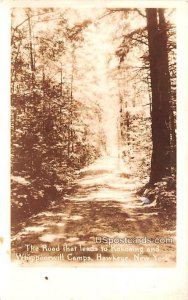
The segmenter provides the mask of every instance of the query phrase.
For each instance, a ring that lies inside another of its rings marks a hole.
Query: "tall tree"
[[[164,14],[164,9],[148,8],[150,9],[146,9],[148,38],[149,51],[150,71],[151,78],[152,100],[152,135],[153,147],[151,163],[150,183],[152,184],[171,174],[170,144],[170,130],[169,126],[170,114],[170,79],[168,63],[167,38],[167,27]]]

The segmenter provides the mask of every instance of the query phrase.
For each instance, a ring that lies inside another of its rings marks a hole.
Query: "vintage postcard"
[[[24,2],[15,1],[8,5],[10,42],[9,56],[10,66],[7,100],[9,104],[10,156],[9,160],[10,168],[10,264],[17,268],[56,267],[67,269],[64,267],[131,269],[177,268],[177,242],[179,238],[177,217],[180,198],[184,199],[181,184],[181,161],[178,166],[181,144],[184,137],[182,130],[183,122],[180,116],[183,111],[185,102],[179,89],[185,78],[185,69],[178,52],[183,53],[181,30],[181,13],[183,18],[186,1],[166,1],[166,6],[159,1],[152,1],[152,5],[143,1],[115,1],[100,2],[64,1],[29,1]]]
[[[13,7],[11,11],[11,230],[11,242],[12,260],[19,264],[26,266],[48,265],[53,266],[74,266],[173,267],[176,262],[176,21],[176,8],[155,8],[85,7],[50,7],[46,8],[30,7]]]

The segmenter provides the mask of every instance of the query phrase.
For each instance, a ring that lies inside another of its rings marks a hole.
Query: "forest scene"
[[[85,8],[12,8],[11,35],[11,233],[12,260],[24,266],[46,265],[55,266],[72,265],[87,266],[173,266],[176,261],[176,64],[176,10],[160,8]]]

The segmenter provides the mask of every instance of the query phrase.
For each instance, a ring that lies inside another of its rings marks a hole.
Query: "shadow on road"
[[[96,238],[102,236],[122,238],[125,237],[161,237],[168,233],[168,236],[174,234],[169,232],[165,222],[158,213],[154,205],[146,208],[141,205],[140,200],[135,196],[136,182],[129,176],[123,175],[121,170],[116,169],[116,164],[113,159],[110,164],[109,160],[100,161],[85,169],[80,172],[80,176],[71,195],[66,195],[62,198],[61,203],[55,203],[46,211],[31,217],[25,225],[22,230],[13,236],[12,245],[13,258],[16,253],[25,253],[27,243],[40,248],[41,243],[49,246],[66,245],[69,247],[76,247],[75,255],[81,255],[79,246],[90,247],[96,246]],[[163,245],[161,251],[166,251],[172,248],[172,245]],[[95,260],[96,252],[90,252],[90,257]],[[105,256],[111,256],[113,251],[107,251]],[[55,255],[55,252],[49,255]],[[105,169],[105,165],[109,166]]]

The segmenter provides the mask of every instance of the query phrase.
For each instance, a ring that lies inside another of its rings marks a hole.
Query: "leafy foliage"
[[[12,144],[12,175],[24,178],[28,181],[29,185],[24,185],[20,182],[12,181],[12,220],[14,221],[44,208],[49,205],[50,201],[54,200],[72,183],[77,170],[95,160],[100,155],[100,147],[97,143],[99,133],[89,126],[88,117],[88,110],[96,112],[89,115],[90,120],[98,120],[100,113],[100,108],[91,103],[90,108],[74,96],[74,76],[76,76],[76,62],[75,51],[82,45],[82,30],[87,26],[88,22],[70,27],[59,11],[40,10],[40,19],[38,19],[43,29],[39,30],[37,20],[34,21],[35,11],[25,9],[20,12],[25,15],[25,22],[22,22],[22,26],[14,26],[12,32],[12,96],[11,100],[12,116],[11,120]],[[55,15],[57,19],[53,28],[49,29],[47,25],[46,14],[49,22]]]
[[[87,17],[77,18],[78,11],[73,9],[31,9],[12,9],[12,44],[11,97],[12,171],[12,220],[20,219],[45,208],[53,201],[67,192],[67,187],[71,187],[78,170],[92,162],[103,153],[113,154],[118,152],[123,159],[125,167],[129,166],[133,176],[139,178],[142,184],[147,183],[151,174],[151,160],[153,148],[152,123],[152,106],[153,102],[150,58],[148,44],[147,17],[145,9],[101,9],[102,16],[96,10],[96,20]],[[171,10],[166,10],[166,19],[165,30],[168,37],[167,45],[168,67],[170,82],[170,115],[167,127],[170,133],[170,148],[169,146],[171,174],[159,182],[161,195],[165,190],[163,183],[168,181],[173,182],[175,174],[176,128],[176,54],[175,28],[170,21]],[[159,28],[159,36],[165,33]],[[157,194],[157,186],[152,188]],[[108,30],[108,35],[104,29],[105,25]],[[104,47],[100,47],[104,40]],[[114,151],[110,152],[110,146]]]

